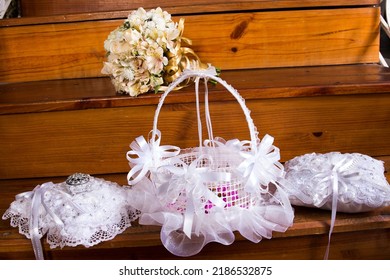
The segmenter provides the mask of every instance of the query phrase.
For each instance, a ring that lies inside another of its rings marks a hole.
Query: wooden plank
[[[269,240],[264,239],[260,243],[256,244],[237,236],[236,240],[232,245],[226,246],[216,243],[209,244],[198,254],[187,259],[319,259],[323,259],[327,243],[328,234],[319,234],[295,236],[288,237],[289,232],[294,232],[293,226],[281,237],[275,236]],[[46,259],[156,259],[178,259],[178,257],[171,254],[162,246],[159,237],[160,227],[151,228],[147,227],[132,227],[114,239],[89,248],[81,247],[66,247],[62,249],[50,249],[44,240]],[[388,259],[390,255],[390,248],[389,243],[390,231],[388,227],[389,220],[382,220],[382,224],[388,226],[383,229],[373,227],[369,230],[359,231],[353,228],[347,232],[333,232],[330,250],[330,259]],[[30,241],[17,233],[16,229],[9,228],[1,231],[2,237],[0,241],[0,259],[34,259]],[[320,222],[324,223],[329,212],[323,212]],[[355,220],[357,228],[361,224],[357,213]],[[301,209],[297,209],[296,218],[303,214]],[[383,215],[377,214],[377,218],[388,217],[385,211]],[[338,218],[337,222],[344,222]],[[9,221],[0,221],[4,224]]]
[[[204,61],[208,61],[217,66],[221,65],[221,69],[245,69],[263,67],[330,65],[377,62],[378,41],[379,37],[377,30],[377,15],[379,11],[374,8],[317,10],[273,12],[250,15],[251,14],[225,15],[221,22],[216,19],[212,21],[218,31],[214,30],[206,35],[198,31],[196,27],[201,24],[198,18],[190,18],[186,30],[195,43],[204,39],[204,45],[200,43],[195,45],[194,49]],[[219,33],[222,38],[231,38],[226,42],[222,42],[215,38],[215,33]],[[356,41],[358,36],[360,43]]]
[[[330,223],[330,211],[326,211],[301,207],[295,207],[295,213],[294,224],[284,233],[274,232],[272,240],[263,240],[258,244],[251,243],[237,233],[236,240],[231,246],[223,246],[219,244],[209,244],[198,255],[191,257],[195,259],[231,258],[312,259],[319,259],[323,258],[327,242],[327,235]],[[332,238],[330,259],[367,259],[388,257],[390,253],[389,238],[390,230],[390,207],[388,207],[365,213],[348,214],[344,213],[338,213]],[[168,253],[161,245],[160,236],[160,227],[154,226],[142,226],[135,224],[114,239],[87,249],[81,246],[50,250],[47,241],[43,241],[47,259],[62,259],[71,258],[78,259],[89,258],[87,254],[96,253],[95,258],[112,258],[115,252],[117,257],[148,259],[155,258],[178,258]],[[19,234],[17,229],[11,227],[8,220],[0,220],[0,259],[22,258],[20,259],[33,258],[30,240]],[[24,179],[17,185],[13,185],[12,181],[0,180],[0,212],[3,213],[14,199],[15,194],[30,190],[34,187],[26,187],[31,183],[31,179]],[[123,174],[119,175],[102,175],[101,178],[118,182],[127,176]],[[376,238],[367,239],[367,236],[372,236]],[[61,182],[55,177],[54,182]],[[281,255],[281,248],[285,249]],[[299,243],[299,249],[295,245]]]
[[[169,11],[182,14],[193,13],[203,13],[227,11],[228,10],[232,11],[254,9],[267,9],[320,7],[376,5],[380,2],[377,0],[367,0],[363,1],[355,0],[320,0],[283,0],[279,1],[265,0],[237,0],[233,1],[219,0],[214,0],[211,2],[207,0],[180,1],[164,0],[160,0],[157,5]],[[156,2],[149,0],[135,0],[131,1],[121,0],[85,0],[81,1],[73,0],[31,0],[27,1],[22,1],[22,17],[29,17],[70,14],[79,13],[89,13],[137,9],[139,7],[143,7],[149,9],[156,7]]]
[[[193,48],[204,61],[226,70],[272,67],[295,66],[330,65],[378,62],[379,40],[378,24],[379,20],[379,7],[374,7],[362,8],[330,9],[293,11],[259,12],[231,14],[218,14],[186,16],[185,35],[193,40],[194,44]],[[101,76],[100,72],[104,58],[103,43],[110,31],[122,23],[122,20],[103,21],[11,27],[0,28],[0,48],[2,52],[0,59],[0,82],[24,82],[28,81]]]
[[[239,240],[228,246],[226,246],[216,243],[211,243],[205,246],[201,252],[194,256],[186,258],[196,260],[309,260],[323,260],[327,242],[327,235],[314,235],[299,237],[265,239],[256,244],[249,241]],[[333,234],[330,250],[329,260],[388,260],[390,257],[390,248],[389,244],[390,232],[389,228],[384,230],[375,230]],[[169,253],[162,245],[149,247],[131,248],[102,249],[94,248],[75,250],[55,250],[47,251],[47,257],[50,259],[68,259],[72,260],[77,259],[125,259],[145,260],[168,259],[172,260],[179,259],[183,259]]]
[[[262,259],[267,260],[322,260],[326,249],[327,235],[312,235],[314,236],[297,237],[278,239],[280,238],[273,238],[269,240],[263,240],[257,244],[252,243],[248,241],[235,241],[232,245],[226,246],[215,243],[208,244],[200,253],[187,259],[222,260],[258,260]],[[333,234],[329,259],[338,260],[386,260],[390,258],[389,246],[390,230],[374,230],[358,232]],[[169,253],[162,245],[134,248],[122,248],[110,247],[102,248],[98,245],[95,247],[85,248],[77,247],[70,250],[65,249],[61,250],[46,250],[46,259],[63,260],[132,260],[181,259]],[[0,258],[5,259],[35,259],[31,247],[26,240],[25,242],[24,251],[12,252],[0,252]],[[107,242],[109,245],[115,243],[116,239]]]
[[[155,106],[142,106],[55,112],[28,114],[0,115],[0,153],[2,157],[0,164],[0,179],[57,176],[64,176],[76,172],[99,174],[127,172],[129,168],[125,156],[129,144],[140,135],[147,135],[151,129]],[[383,140],[390,138],[390,99],[388,94],[371,94],[367,95],[332,96],[292,98],[259,99],[247,101],[247,105],[252,112],[252,116],[262,136],[267,133],[275,137],[275,145],[281,148],[282,162],[303,153],[336,151],[345,152],[359,152],[374,156],[383,156],[390,155],[388,142]],[[163,143],[176,145],[183,148],[197,145],[197,127],[193,104],[180,103],[167,105],[163,111],[159,122],[163,137]],[[217,101],[211,103],[211,111],[215,134],[227,139],[238,138],[242,140],[248,139],[248,129],[241,111],[236,102],[230,101]]]
[[[260,98],[279,98],[339,95],[386,93],[390,93],[390,69],[377,65],[358,65],[352,65],[282,68],[223,71],[221,77],[234,86],[247,100]],[[160,95],[151,93],[132,98],[126,95],[117,95],[108,77],[103,78],[75,79],[30,82],[26,83],[13,83],[0,85],[0,114],[6,114],[83,109],[125,107],[152,105],[157,105]],[[168,104],[181,103],[194,103],[194,87],[191,86],[170,94],[166,101]],[[234,98],[220,85],[209,86],[210,94],[210,100],[217,101],[230,101]]]
[[[237,233],[236,240],[230,247],[215,243],[208,244],[199,254],[195,255],[190,259],[237,258],[260,258],[283,259],[287,258],[296,259],[322,259],[326,248],[330,212],[313,209],[295,207],[295,216],[294,225],[284,233],[274,233],[272,240],[263,240],[258,244],[251,243]],[[389,230],[390,222],[388,218],[389,209],[385,208],[374,212],[357,214],[338,214],[331,243],[331,259],[359,259],[388,258],[390,253],[389,238]],[[178,258],[171,254],[162,246],[159,238],[160,227],[134,225],[123,233],[119,235],[114,239],[87,249],[81,246],[75,248],[67,247],[60,249],[50,250],[46,242],[44,241],[46,256],[50,259],[65,259],[71,257],[77,259],[90,258],[86,256],[92,252],[96,253],[96,258],[107,258],[111,249],[119,256],[143,259]],[[1,221],[0,257],[7,260],[7,254],[12,256],[23,253],[26,255],[18,258],[33,258],[31,251],[31,242],[8,225],[8,221]],[[369,242],[366,236],[375,236],[374,242]],[[306,228],[305,234],[295,229],[301,227]],[[347,230],[337,230],[347,223]],[[280,252],[282,247],[288,251]],[[299,243],[299,249],[295,245]],[[316,215],[311,215],[312,211]]]

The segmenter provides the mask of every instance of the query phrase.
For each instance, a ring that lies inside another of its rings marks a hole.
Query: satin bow
[[[204,211],[204,201],[209,201],[218,207],[222,208],[225,206],[225,202],[212,191],[208,187],[205,183],[210,182],[225,182],[231,180],[231,174],[227,172],[215,172],[211,171],[206,167],[198,167],[202,161],[211,160],[209,156],[202,156],[193,161],[188,165],[179,159],[175,159],[172,165],[161,167],[173,174],[171,179],[166,183],[160,186],[158,190],[160,196],[168,196],[171,203],[174,203],[180,195],[185,195],[186,199],[183,226],[183,231],[188,238],[191,238],[194,216],[198,210]],[[195,229],[195,234],[199,235],[199,229]]]
[[[274,138],[269,135],[265,135],[262,140],[258,145],[255,150],[253,149],[246,151],[241,151],[240,154],[245,160],[238,166],[238,170],[246,181],[245,190],[250,193],[267,193],[269,183],[274,182],[283,175],[284,169],[283,165],[279,162],[280,158],[280,152],[278,148],[272,145]]]
[[[155,135],[155,139],[150,139],[148,143],[142,135],[138,137],[129,145],[132,150],[127,153],[127,158],[132,168],[131,169],[127,176],[127,178],[129,185],[135,185],[150,173],[150,171],[159,166],[163,158],[167,158],[175,156],[180,153],[180,148],[175,146],[170,145],[166,145],[160,146],[161,138],[161,132],[158,130],[156,130]],[[136,158],[132,157],[136,155]]]
[[[213,140],[207,139],[204,142],[204,146],[207,147],[214,147],[221,148],[227,151],[232,152],[237,152],[237,153],[243,150],[245,145],[250,143],[250,141],[241,141],[237,139],[232,139],[227,141],[224,139],[220,137],[215,137]]]
[[[333,164],[331,169],[320,173],[314,176],[314,178],[320,178],[319,184],[325,183],[328,188],[331,188],[332,198],[331,220],[331,224],[328,237],[328,243],[324,259],[328,259],[330,246],[330,242],[336,218],[337,207],[339,191],[339,185],[341,185],[346,189],[348,189],[348,185],[351,181],[360,179],[360,175],[358,171],[352,169],[354,161],[353,159],[344,158],[335,164]],[[328,181],[330,184],[326,184]]]
[[[86,212],[80,207],[76,204],[70,199],[71,195],[61,190],[53,188],[55,186],[52,182],[48,182],[43,184],[36,187],[31,191],[21,193],[16,196],[16,200],[25,199],[31,199],[31,208],[29,220],[29,232],[35,256],[37,260],[42,260],[44,259],[42,246],[40,240],[41,236],[39,233],[39,220],[41,207],[43,206],[47,214],[51,216],[55,224],[62,229],[64,228],[64,224],[60,218],[52,211],[44,201],[44,197],[45,193],[49,190],[55,191],[65,198],[70,205],[74,208],[81,214]]]

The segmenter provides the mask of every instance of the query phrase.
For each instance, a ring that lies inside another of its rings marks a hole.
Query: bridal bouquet
[[[158,92],[180,75],[184,69],[192,69],[207,68],[207,66],[200,62],[199,58],[190,47],[182,47],[182,44],[191,45],[192,42],[189,39],[182,37],[184,26],[184,19],[180,19],[179,23],[175,23],[168,12],[164,11],[160,8],[153,9],[149,11],[140,8],[130,14],[123,24],[110,33],[104,43],[104,47],[106,51],[107,59],[102,70],[102,74],[107,74],[111,76],[112,82],[117,92],[137,96],[144,93],[153,91]]]

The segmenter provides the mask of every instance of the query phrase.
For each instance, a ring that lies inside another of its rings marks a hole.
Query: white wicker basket
[[[237,91],[216,75],[214,68],[205,70],[193,71],[186,71],[170,85],[161,97],[156,110],[150,139],[147,141],[142,135],[130,144],[131,149],[127,154],[131,169],[128,175],[128,183],[132,185],[130,202],[132,206],[141,211],[140,224],[162,225],[161,238],[164,245],[171,253],[180,256],[188,256],[196,254],[209,242],[217,242],[227,245],[234,241],[234,231],[239,231],[245,238],[258,243],[263,237],[271,239],[272,231],[285,231],[292,223],[294,215],[288,198],[277,180],[284,175],[283,165],[279,163],[279,149],[272,145],[274,139],[267,134],[260,142],[257,131],[244,100]],[[167,96],[174,88],[186,79],[195,79],[199,142],[199,147],[181,149],[171,145],[160,145],[161,134],[157,126],[160,111]],[[248,126],[251,140],[247,141],[232,140],[226,141],[213,135],[209,109],[207,83],[207,79],[212,79],[225,87],[235,98],[243,110]],[[202,128],[199,105],[199,79],[205,79],[205,116],[209,139],[202,141]]]

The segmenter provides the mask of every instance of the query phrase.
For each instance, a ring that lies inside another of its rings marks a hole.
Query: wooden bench
[[[268,1],[262,0],[229,2],[196,0],[179,2],[161,1],[160,6],[173,14],[175,19],[185,18],[185,36],[193,40],[193,48],[203,60],[223,69],[221,77],[236,88],[245,98],[261,136],[267,133],[275,137],[275,145],[281,148],[282,162],[306,153],[335,151],[364,153],[384,161],[387,171],[390,167],[390,150],[388,142],[390,135],[390,71],[378,65],[379,41],[379,1]],[[89,173],[124,185],[129,167],[125,157],[130,141],[149,132],[159,95],[149,94],[133,98],[116,94],[110,80],[100,74],[104,56],[103,43],[109,32],[119,25],[131,10],[139,7],[152,8],[157,4],[144,1],[83,1],[84,5],[65,5],[70,1],[56,1],[56,5],[42,1],[21,1],[26,17],[0,21],[0,130],[0,213],[4,212],[17,193],[30,190],[38,184],[48,181],[61,182],[67,175],[77,172]],[[294,225],[285,233],[275,233],[273,239],[254,244],[239,236],[233,245],[210,244],[194,258],[271,259],[319,259],[324,257],[331,212],[297,207]],[[390,207],[363,214],[338,214],[332,241],[330,259],[388,259],[390,255]],[[88,249],[81,247],[50,250],[44,240],[46,259],[142,259],[175,258],[160,245],[159,228],[135,225],[116,238]],[[185,147],[196,145],[193,86],[171,94],[161,115],[160,128],[164,135],[163,142]],[[244,119],[235,101],[217,84],[210,89],[211,110],[215,133],[223,137],[246,139],[248,134]],[[9,226],[9,220],[0,222],[0,259],[34,259],[30,241]]]

